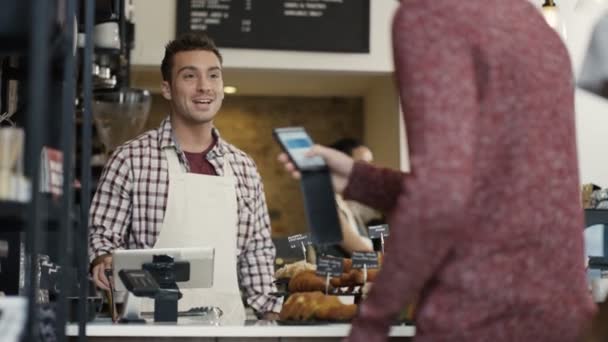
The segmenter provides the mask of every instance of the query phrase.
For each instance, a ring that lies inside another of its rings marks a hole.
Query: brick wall
[[[280,150],[272,135],[272,128],[288,126],[304,126],[315,141],[322,144],[329,144],[338,138],[347,136],[361,139],[363,134],[363,101],[359,98],[328,98],[227,96],[215,123],[223,138],[249,154],[256,162],[264,183],[274,237],[282,237],[306,231],[306,222],[299,184],[288,176],[277,162],[276,157]],[[146,125],[147,129],[157,126],[169,111],[167,102],[159,95],[154,95],[150,117]]]

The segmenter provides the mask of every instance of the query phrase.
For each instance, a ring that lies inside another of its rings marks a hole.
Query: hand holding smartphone
[[[321,156],[307,157],[306,154],[313,145],[312,140],[303,127],[274,128],[273,134],[294,165],[301,174],[301,185],[309,229],[313,243],[319,245],[336,244],[342,242],[342,233],[330,172],[325,160]]]
[[[327,169],[327,165],[321,156],[307,157],[306,153],[313,145],[312,139],[310,137],[303,127],[286,127],[284,128],[277,128],[273,130],[275,138],[289,157],[292,162],[300,172],[315,171]]]

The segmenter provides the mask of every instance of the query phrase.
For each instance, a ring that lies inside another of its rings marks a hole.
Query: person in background
[[[374,157],[370,148],[358,140],[353,138],[343,138],[336,141],[329,146],[330,147],[351,156],[354,160],[369,163],[373,163]],[[383,221],[383,216],[379,211],[364,205],[356,201],[348,200],[343,200],[341,194],[336,196],[344,201],[349,209],[350,209],[359,229],[365,231],[365,236],[367,236],[367,228],[370,222],[378,223]]]
[[[338,217],[340,222],[343,240],[339,245],[331,246],[317,246],[317,250],[316,252],[321,254],[347,258],[351,256],[353,252],[370,252],[374,251],[374,246],[371,239],[369,239],[366,227],[358,225],[353,213],[348,205],[341,195],[337,193],[335,197],[338,210]]]
[[[341,225],[343,240],[339,245],[324,247],[317,247],[319,253],[342,257],[350,257],[353,252],[370,252],[378,249],[368,235],[367,228],[368,221],[381,218],[381,214],[377,211],[355,201],[349,201],[344,199],[341,194],[337,193],[335,197],[339,213],[339,217]],[[370,149],[357,140],[352,138],[343,138],[331,144],[331,147],[353,157],[354,159],[369,163],[373,162],[373,155]]]
[[[277,318],[282,302],[268,293],[276,291],[273,281],[275,249],[271,239],[269,217],[261,178],[254,162],[248,155],[222,139],[213,123],[224,99],[221,55],[211,39],[203,35],[188,32],[167,45],[161,66],[163,97],[170,102],[170,113],[157,129],[151,130],[117,148],[105,167],[90,209],[90,235],[89,244],[93,279],[100,288],[107,289],[111,286],[103,271],[112,267],[112,252],[117,249],[171,248],[180,247],[215,247],[214,283],[211,289],[181,289],[185,296],[179,301],[180,311],[197,306],[216,306],[223,310],[222,323],[239,324],[245,320],[245,314],[239,288],[244,292],[246,303],[262,317],[270,319]]]
[[[580,199],[575,130],[573,77],[568,53],[562,41],[528,0],[489,3],[483,0],[452,1],[402,0],[393,21],[393,41],[396,81],[407,131],[411,170],[408,174],[363,163],[335,150],[320,146],[313,147],[308,155],[324,157],[331,171],[335,191],[387,213],[391,231],[382,268],[367,298],[361,305],[347,341],[386,341],[391,324],[405,305],[419,298],[415,319],[417,341],[579,341],[595,310],[586,282],[582,238],[583,220]],[[283,153],[278,158],[295,178],[300,175]]]

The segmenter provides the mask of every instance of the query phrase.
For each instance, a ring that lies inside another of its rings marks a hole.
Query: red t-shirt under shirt
[[[213,165],[207,160],[206,156],[209,151],[216,145],[217,141],[214,139],[213,143],[204,151],[202,152],[193,153],[184,151],[187,160],[190,168],[190,173],[194,173],[208,175],[218,175]]]

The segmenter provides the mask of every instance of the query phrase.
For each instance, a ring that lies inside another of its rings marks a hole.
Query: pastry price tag
[[[330,257],[326,256],[317,256],[317,267],[316,274],[323,276],[341,276],[343,271],[343,262],[341,258]]]
[[[602,257],[588,257],[588,268],[593,269],[595,269],[608,270],[608,258]]]
[[[359,269],[368,268],[366,269],[375,268],[379,268],[378,255],[374,252],[353,252],[351,257],[352,259],[352,269]]]
[[[370,268],[379,268],[378,257],[375,252],[353,252],[351,257],[352,259],[352,269],[362,269],[363,273],[363,282],[367,283],[368,272],[366,271]]]
[[[369,238],[374,239],[381,238],[389,236],[389,228],[388,224],[384,224],[380,225],[368,226]]]
[[[317,256],[317,268],[316,273],[321,276],[325,276],[325,294],[327,295],[329,290],[330,282],[330,277],[334,276],[338,277],[342,275],[343,267],[343,262],[341,258],[332,257],[324,256]]]
[[[291,249],[297,248],[301,248],[305,262],[307,259],[306,246],[311,245],[312,243],[310,236],[307,234],[297,234],[288,237],[288,242]]]
[[[297,234],[288,237],[288,241],[290,248],[294,249],[295,248],[300,248],[303,246],[301,245],[307,246],[312,244],[312,242],[309,235],[307,234]]]
[[[384,238],[388,236],[389,236],[389,228],[388,224],[383,224],[381,225],[369,226],[368,229],[369,238],[374,239],[380,238],[381,242],[381,245],[382,253],[386,252],[384,248],[385,244]]]

